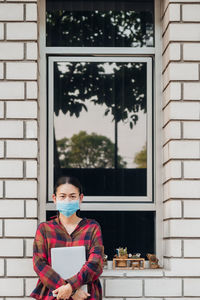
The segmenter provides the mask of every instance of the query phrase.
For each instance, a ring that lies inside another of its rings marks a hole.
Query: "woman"
[[[82,187],[77,179],[72,177],[62,177],[57,180],[54,192],[52,197],[58,211],[58,215],[49,221],[41,223],[38,227],[34,241],[33,252],[33,261],[34,269],[39,277],[36,287],[30,296],[36,299],[55,299],[52,293],[56,294],[58,299],[72,299],[76,300],[89,299],[102,299],[102,291],[99,277],[102,272],[103,264],[103,248],[101,230],[99,225],[95,220],[83,218],[79,218],[76,214],[83,199]],[[51,268],[51,248],[69,246],[83,246],[84,244],[86,248],[86,254],[87,260],[79,272],[72,277],[67,279],[62,278]],[[88,294],[80,289],[83,284],[88,284]]]

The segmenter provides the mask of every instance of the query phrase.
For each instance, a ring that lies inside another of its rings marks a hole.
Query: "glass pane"
[[[147,138],[146,129],[147,125],[146,80],[147,68],[146,63],[126,62],[58,62],[54,63],[54,179],[56,180],[58,176],[70,174],[79,178],[82,183],[86,188],[84,193],[88,196],[146,196],[147,186],[147,155],[146,146]]]
[[[46,46],[85,47],[133,47],[154,46],[154,4],[153,0],[123,1],[96,1],[92,0],[88,1],[84,0],[80,1],[52,0],[47,0],[46,3],[47,10],[46,15]]]
[[[141,253],[141,257],[145,258],[147,253],[155,253],[155,212],[147,211],[122,211],[124,212],[116,211],[80,211],[80,216],[89,218],[94,219],[101,225],[105,252],[110,260],[112,259],[115,253],[115,249],[120,247],[127,248],[129,253]],[[47,211],[47,220],[52,216],[57,213],[54,211]]]

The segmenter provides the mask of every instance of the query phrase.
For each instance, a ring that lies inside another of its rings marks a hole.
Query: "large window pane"
[[[110,61],[94,62],[79,61],[73,62],[54,62],[54,181],[60,176],[69,174],[78,177],[87,188],[84,193],[88,196],[147,196],[147,191],[147,72],[147,62],[114,62]]]
[[[142,257],[146,257],[146,253],[155,253],[155,246],[154,242],[155,238],[155,212],[147,211],[106,211],[81,211],[80,214],[81,217],[85,217],[97,220],[100,224],[102,229],[103,240],[105,249],[105,254],[107,254],[109,259],[112,259],[115,253],[115,249],[119,247],[127,247],[129,253],[141,253]],[[57,213],[54,211],[47,211],[47,221],[52,216]]]
[[[46,42],[47,46],[83,47],[133,47],[154,46],[154,4],[152,0],[124,1],[98,1],[92,0],[88,1],[84,0],[80,1],[54,0],[47,0],[46,3],[47,7],[46,20]]]

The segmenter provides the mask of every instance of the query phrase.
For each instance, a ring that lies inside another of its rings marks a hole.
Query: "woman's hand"
[[[65,285],[63,285],[52,292],[58,296],[56,297],[58,300],[61,299],[65,300],[70,298],[70,297],[72,293],[72,287],[69,283]]]
[[[84,291],[80,288],[81,289],[78,289],[72,297],[73,300],[80,300],[87,299],[90,295],[90,294]]]

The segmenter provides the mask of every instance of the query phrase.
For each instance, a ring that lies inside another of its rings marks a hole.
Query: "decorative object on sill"
[[[103,263],[104,261],[104,266],[108,265],[107,264],[108,255],[104,254]]]
[[[113,258],[113,269],[136,269],[134,270],[138,269],[139,270],[144,269],[145,265],[145,259],[143,258],[124,258],[115,256],[115,258]]]
[[[142,253],[134,253],[136,254],[131,254],[131,256],[128,257],[135,259],[133,258],[140,258],[141,254]],[[130,255],[130,254],[129,254],[129,255]]]
[[[117,266],[120,267],[127,267],[127,264],[125,260],[126,259],[128,258],[127,249],[127,247],[125,248],[120,247],[116,249],[117,254],[113,257],[119,258],[118,263],[117,261]],[[114,269],[114,265],[113,263],[113,267]]]
[[[149,253],[146,255],[149,261],[150,269],[153,269],[160,268],[159,264],[158,263],[159,260],[157,259],[155,254],[149,254]]]

